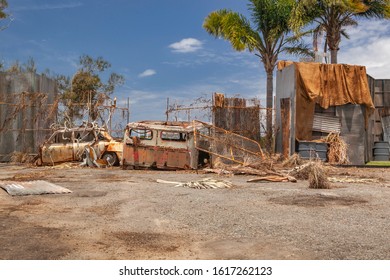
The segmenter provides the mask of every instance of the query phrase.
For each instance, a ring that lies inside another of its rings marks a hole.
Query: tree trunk
[[[330,49],[331,60],[331,64],[337,64],[337,61],[338,49]]]
[[[331,64],[337,64],[337,58],[339,47],[341,40],[341,27],[339,23],[338,24],[337,19],[332,19],[329,24],[329,26],[326,31],[327,32],[327,36],[326,41],[328,45],[329,51],[330,49],[331,59]]]

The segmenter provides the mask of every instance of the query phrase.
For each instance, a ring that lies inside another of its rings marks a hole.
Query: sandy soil
[[[72,190],[71,194],[11,196],[0,188],[0,259],[218,259],[390,259],[390,182],[389,169],[345,168],[334,169],[331,175],[340,178],[378,178],[378,183],[334,183],[332,189],[320,190],[309,189],[307,180],[296,183],[249,183],[245,181],[256,176],[223,176],[184,171],[179,172],[122,170],[118,168],[102,169],[81,168],[61,166],[55,167],[31,167],[24,165],[0,164],[0,180],[45,180]],[[184,182],[207,177],[232,181],[234,187],[229,189],[195,189],[157,183],[156,179]]]

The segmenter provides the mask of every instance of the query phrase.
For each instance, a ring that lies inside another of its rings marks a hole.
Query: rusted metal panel
[[[282,98],[280,99],[280,103],[282,126],[282,153],[284,158],[288,158],[290,154],[290,127],[291,125],[290,108],[291,105],[290,98]]]
[[[72,161],[74,160],[73,147],[65,144],[55,144],[48,146],[44,145],[41,149],[41,155],[42,163],[49,164],[51,164],[61,162]]]
[[[32,72],[18,73],[0,72],[0,161],[9,161],[13,152],[18,152],[36,155],[39,146],[50,134],[50,125],[56,121],[57,103],[57,86],[55,80],[49,78]]]
[[[56,130],[40,147],[39,157],[42,164],[52,164],[71,161],[81,161],[85,152],[86,147],[92,147],[96,153],[98,160],[105,156],[105,154],[110,153],[115,154],[115,157],[111,157],[112,161],[108,164],[111,165],[121,162],[122,156],[123,144],[120,142],[113,139],[104,129],[94,125],[88,125],[75,128],[65,128]]]
[[[197,168],[199,160],[196,158],[198,154],[193,143],[193,124],[186,122],[145,122],[129,123],[126,128],[123,144],[123,165],[131,167],[154,167],[164,169],[178,169]]]

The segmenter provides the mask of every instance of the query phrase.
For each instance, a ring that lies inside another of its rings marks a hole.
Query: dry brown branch
[[[294,167],[299,166],[303,164],[304,164],[304,160],[298,155],[300,154],[294,153],[293,155],[283,161],[282,164],[283,167]]]

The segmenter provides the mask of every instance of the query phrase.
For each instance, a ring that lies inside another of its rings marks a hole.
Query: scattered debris
[[[14,151],[16,152],[13,152],[10,159],[10,163],[33,163],[35,159],[36,155],[30,154],[28,153],[18,152]]]
[[[302,165],[295,167],[287,173],[290,176],[292,176],[298,179],[305,180],[309,180],[309,188],[330,188],[330,183],[326,175],[328,172],[327,168],[321,161],[317,160],[318,161],[311,161]]]
[[[223,169],[215,169],[209,168],[205,168],[201,170],[205,171],[203,172],[210,173],[214,173],[220,175],[233,175],[233,173],[234,172]]]
[[[209,189],[226,188],[230,188],[233,186],[231,182],[224,180],[218,180],[210,178],[205,178],[200,180],[194,181],[184,182],[178,182],[168,181],[157,179],[157,183],[175,184],[175,187],[185,187],[197,189]]]
[[[317,162],[315,161],[310,161],[306,163],[295,167],[292,170],[288,171],[288,175],[293,176],[298,179],[303,180],[308,180],[314,164]],[[320,163],[321,165],[323,164],[321,163]]]
[[[274,175],[270,175],[268,176],[260,177],[252,179],[247,180],[247,182],[261,182],[265,181],[272,182],[297,182],[296,178],[295,178],[291,176],[284,176]]]
[[[92,146],[88,145],[85,148],[85,157],[80,165],[81,166],[96,167],[100,168],[104,168],[112,165],[110,163],[108,160],[104,159],[98,159],[96,152]]]
[[[345,183],[377,183],[381,182],[377,179],[375,178],[356,178],[346,177],[342,178],[332,177],[328,177],[328,179],[330,182],[334,182],[334,183],[338,182]]]
[[[47,194],[54,194],[71,193],[72,191],[58,185],[47,182],[48,181],[36,180],[38,181],[16,182],[11,181],[5,182],[0,182],[0,187],[4,189],[6,192],[12,196],[34,195]]]
[[[288,158],[283,161],[282,164],[283,167],[294,167],[299,166],[303,164],[304,164],[304,160],[300,157],[300,155],[296,153],[295,153]]]

